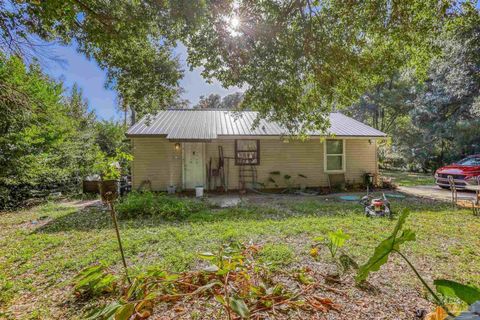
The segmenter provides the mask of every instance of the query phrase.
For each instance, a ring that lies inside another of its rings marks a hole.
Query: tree
[[[409,114],[414,107],[414,102],[416,98],[416,92],[417,82],[408,74],[402,75],[394,75],[388,82],[377,85],[372,91],[368,92],[361,96],[359,103],[353,105],[345,111],[352,117],[390,135],[395,137],[399,129],[409,122],[410,118]]]
[[[422,167],[431,168],[455,160],[467,154],[480,151],[480,119],[477,112],[480,99],[480,50],[480,16],[472,15],[469,19],[446,31],[440,42],[443,54],[432,62],[428,80],[425,84],[416,101],[416,107],[412,112],[412,119],[415,130],[406,136],[413,150],[413,156],[423,160]],[[428,158],[423,154],[429,154]]]
[[[357,119],[389,134],[392,138],[392,148],[384,148],[380,154],[380,161],[387,160],[394,166],[406,166],[410,169],[427,171],[470,154],[480,152],[480,120],[478,110],[480,98],[480,77],[478,73],[480,66],[480,54],[478,50],[480,46],[480,17],[476,14],[466,15],[465,19],[455,20],[444,30],[438,44],[442,49],[441,54],[433,60],[428,69],[428,77],[426,82],[420,81],[408,73],[395,77],[362,96],[360,102],[349,108],[348,112]]]
[[[200,96],[199,102],[194,106],[194,108],[199,109],[219,109],[221,106],[221,96],[217,94],[211,94],[207,96]]]
[[[0,194],[0,208],[10,208],[39,192],[47,194],[52,190],[65,191],[77,187],[81,177],[89,173],[96,153],[91,126],[92,115],[88,113],[80,92],[74,87],[71,95],[66,98],[62,95],[64,91],[63,86],[43,74],[38,64],[33,63],[28,67],[17,57],[6,58],[0,55],[0,126]]]
[[[84,130],[88,128],[92,127],[96,119],[95,113],[88,110],[88,102],[83,96],[83,90],[75,83],[72,88],[69,95],[64,99],[64,103],[67,108],[67,115],[78,120],[79,130]]]
[[[117,151],[129,153],[130,144],[126,140],[125,134],[127,127],[118,123],[115,121],[101,121],[96,123],[96,135],[95,140],[101,151],[105,153],[107,156],[112,157],[116,155]]]
[[[475,9],[473,3],[464,3],[458,6],[449,1],[398,1],[384,2],[362,1],[352,2],[332,1],[245,1],[221,2],[206,12],[205,22],[199,25],[197,32],[188,34],[185,41],[189,50],[189,61],[193,67],[205,67],[202,74],[207,78],[216,78],[225,86],[247,87],[244,104],[260,112],[261,116],[274,119],[294,131],[312,128],[327,129],[326,114],[334,107],[339,108],[349,106],[357,101],[361,95],[386,82],[394,75],[405,70],[412,70],[421,78],[425,76],[429,60],[440,50],[434,41],[447,21]]]
[[[190,67],[203,67],[203,75],[208,79],[216,78],[226,87],[233,86],[246,87],[245,103],[249,108],[260,111],[260,115],[278,121],[293,130],[310,128],[326,129],[328,125],[325,115],[334,107],[348,106],[357,101],[362,94],[387,81],[394,74],[407,68],[412,69],[420,76],[425,75],[428,62],[439,49],[434,41],[445,25],[454,17],[464,15],[468,8],[475,11],[473,0],[458,4],[450,0],[374,1],[359,1],[355,2],[311,0],[263,1],[240,0],[200,1],[139,1],[61,0],[20,2],[9,0],[0,3],[0,35],[8,51],[21,52],[21,43],[27,42],[34,35],[48,41],[53,40],[78,44],[78,50],[96,61],[108,71],[108,85],[117,90],[135,111],[143,113],[169,107],[176,96],[181,72],[171,50],[179,40],[188,47]]]
[[[207,96],[200,96],[199,102],[192,108],[201,109],[220,109],[231,110],[239,108],[243,100],[243,93],[239,92],[228,94],[222,98],[219,94],[211,94]]]
[[[58,41],[64,44],[75,44],[86,57],[95,59],[101,68],[107,71],[107,86],[116,90],[140,113],[150,112],[166,107],[172,103],[178,89],[178,82],[182,74],[177,60],[172,54],[172,50],[178,37],[178,24],[183,19],[176,5],[167,3],[118,1],[82,0],[19,1],[7,0],[0,2],[0,50],[6,55],[19,55],[25,58],[41,55],[38,38],[47,42]]]
[[[243,101],[243,93],[241,92],[237,92],[230,94],[223,97],[221,105],[223,109],[229,109],[227,110],[235,109],[239,109]]]

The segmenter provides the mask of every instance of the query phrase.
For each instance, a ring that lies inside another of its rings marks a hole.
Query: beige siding
[[[328,186],[328,178],[324,170],[324,149],[323,144],[319,138],[309,140],[305,142],[295,141],[284,143],[278,138],[270,139],[260,139],[260,165],[257,166],[258,182],[265,183],[267,187],[274,187],[274,184],[268,183],[269,173],[273,171],[280,171],[282,175],[288,174],[299,184],[302,180],[307,187]],[[174,150],[174,143],[162,138],[133,138],[134,147],[133,180],[134,189],[138,187],[143,180],[150,180],[154,190],[165,190],[168,185],[174,184],[181,188],[182,184],[182,153]],[[348,183],[361,183],[365,172],[377,172],[376,155],[376,147],[374,139],[371,144],[368,139],[346,139],[346,169],[345,176]],[[222,145],[225,158],[232,158],[226,160],[228,169],[228,183],[230,189],[238,189],[239,185],[238,176],[238,166],[235,166],[234,155],[234,139],[223,139],[206,143],[205,160],[207,164],[211,157],[213,165],[217,167],[218,155],[218,146]],[[285,187],[284,179],[275,177],[280,187]],[[306,175],[307,179],[298,178],[298,174]]]
[[[346,139],[346,171],[345,176],[348,183],[363,183],[363,175],[366,173],[378,173],[376,150],[376,145],[375,140],[363,139]]]
[[[295,142],[285,143],[278,139],[264,139],[260,141],[260,165],[256,166],[258,182],[266,184],[266,187],[275,188],[274,184],[268,182],[271,171],[280,171],[282,176],[288,174],[299,183],[302,181],[308,186],[328,185],[327,177],[323,172],[323,146],[319,139],[305,142]],[[239,189],[239,167],[235,165],[234,156],[234,140],[219,140],[214,143],[207,144],[207,161],[212,157],[214,165],[217,165],[218,153],[218,145],[223,145],[224,156],[230,158],[228,166],[229,188],[234,189]],[[285,180],[277,176],[273,176],[280,188],[285,186]],[[306,175],[308,179],[298,178],[298,174]]]
[[[133,151],[132,180],[133,188],[136,189],[141,185],[143,181],[150,181],[153,190],[166,190],[169,185],[175,185],[178,187],[182,187],[182,156],[181,151],[175,151],[173,143],[164,138],[143,137],[132,139]]]

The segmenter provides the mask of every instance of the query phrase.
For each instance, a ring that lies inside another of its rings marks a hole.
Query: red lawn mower
[[[392,212],[390,208],[390,203],[384,193],[382,194],[382,198],[374,198],[372,194],[367,193],[359,202],[364,206],[364,211],[366,216],[371,217],[384,217],[393,218]]]

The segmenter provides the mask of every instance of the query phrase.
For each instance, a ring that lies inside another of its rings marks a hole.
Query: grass
[[[269,243],[264,246],[259,253],[259,262],[264,263],[269,266],[272,270],[276,270],[282,267],[286,267],[295,261],[295,251],[290,245],[286,244],[277,244]]]
[[[393,178],[395,183],[401,186],[411,186],[426,185],[430,185],[434,184],[434,179],[432,174],[424,173],[419,173],[402,171],[386,170],[382,170],[381,175],[386,177]]]
[[[363,216],[361,208],[355,203],[347,203],[325,198],[317,197],[299,200],[286,199],[273,202],[222,209],[203,208],[199,211],[180,220],[166,220],[160,216],[145,216],[134,219],[121,219],[120,224],[127,260],[132,273],[152,267],[166,268],[172,271],[183,271],[198,266],[197,253],[203,251],[213,251],[221,244],[232,240],[247,241],[262,244],[261,258],[276,268],[286,268],[311,258],[308,253],[313,238],[341,228],[352,237],[346,244],[345,249],[352,257],[361,263],[368,258],[376,244],[390,232],[396,222],[385,219],[370,219]],[[99,209],[81,211],[70,205],[50,203],[29,210],[0,214],[0,319],[31,319],[80,318],[78,311],[85,306],[73,304],[71,278],[86,266],[102,261],[116,269],[120,269],[120,261],[115,236],[108,213]],[[480,286],[480,262],[478,229],[480,231],[480,219],[473,217],[470,211],[464,210],[453,211],[449,205],[421,201],[417,199],[398,200],[393,204],[395,211],[408,206],[413,212],[406,225],[417,232],[417,241],[407,245],[405,252],[428,278],[443,277]],[[408,285],[415,283],[414,277],[407,268],[400,278]],[[320,259],[328,259],[328,252],[322,251]]]

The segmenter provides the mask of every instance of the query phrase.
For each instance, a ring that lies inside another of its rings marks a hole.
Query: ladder
[[[250,159],[246,159],[240,158],[239,161],[239,183],[240,191],[245,192],[248,187],[250,188],[254,188],[256,184],[257,180],[257,170],[255,165],[250,164]]]

